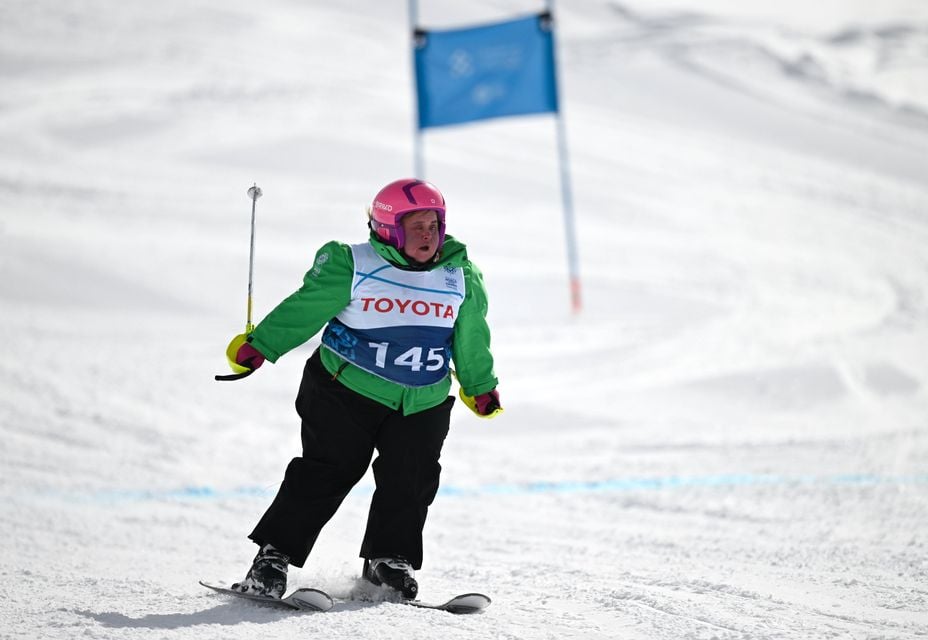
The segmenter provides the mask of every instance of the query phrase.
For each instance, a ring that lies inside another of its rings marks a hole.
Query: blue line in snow
[[[439,490],[439,494],[450,497],[468,497],[536,495],[667,490],[690,488],[805,485],[816,486],[852,486],[909,485],[928,484],[928,474],[892,476],[859,473],[824,476],[787,476],[771,474],[728,474],[704,476],[672,476],[610,479],[590,481],[547,481],[523,483],[493,483],[470,486],[444,485]],[[276,493],[276,487],[248,486],[226,489],[204,486],[189,486],[176,489],[150,490],[107,490],[81,494],[62,492],[45,492],[44,497],[56,497],[75,502],[112,503],[182,501],[220,501],[247,498],[270,498]],[[360,485],[351,492],[356,496],[371,495],[373,486]]]

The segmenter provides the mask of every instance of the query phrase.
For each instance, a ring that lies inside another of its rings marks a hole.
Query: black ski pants
[[[421,568],[423,551],[422,534],[428,510],[438,490],[440,471],[439,456],[448,430],[454,398],[450,395],[440,406],[408,416],[352,391],[333,378],[322,364],[318,349],[307,361],[296,402],[297,411],[302,421],[302,456],[290,461],[276,497],[249,537],[259,545],[271,544],[289,556],[291,564],[302,568],[323,527],[335,513],[350,490],[365,474],[375,451],[378,455],[372,466],[376,485],[359,556],[366,558],[403,556],[417,569]]]

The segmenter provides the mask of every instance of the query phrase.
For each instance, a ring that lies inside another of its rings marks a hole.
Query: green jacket
[[[313,267],[305,274],[302,286],[273,309],[255,328],[251,336],[251,344],[272,362],[316,335],[326,324],[349,304],[354,273],[353,257],[349,245],[331,240],[317,251]],[[490,349],[490,332],[485,318],[488,306],[486,292],[479,269],[467,258],[466,245],[447,235],[439,259],[432,268],[447,266],[462,267],[465,279],[465,296],[454,324],[452,339],[452,357],[456,375],[465,394],[473,396],[489,392],[497,386]],[[347,387],[362,395],[409,415],[439,405],[447,396],[451,386],[450,375],[437,383],[422,387],[408,387],[381,378],[350,364],[328,348],[322,347],[321,354],[323,365]],[[380,241],[372,233],[370,242],[379,255],[392,264],[402,267],[410,264],[402,252]]]

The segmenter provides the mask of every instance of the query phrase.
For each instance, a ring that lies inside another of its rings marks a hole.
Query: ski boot
[[[383,558],[365,559],[363,571],[363,577],[370,582],[377,586],[384,585],[397,591],[406,599],[415,599],[418,592],[418,584],[414,577],[414,571],[410,563],[400,556],[393,558]]]
[[[267,597],[278,599],[282,598],[287,586],[287,571],[290,558],[269,544],[261,547],[253,562],[252,566],[243,581],[232,585],[232,590],[251,595]]]

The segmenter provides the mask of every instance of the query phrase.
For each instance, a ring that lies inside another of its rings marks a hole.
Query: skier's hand
[[[485,417],[492,415],[501,410],[499,394],[495,389],[487,393],[479,395],[474,398],[477,411],[478,414]]]
[[[248,342],[249,334],[244,333],[235,336],[230,342],[226,350],[226,356],[230,367],[234,373],[226,375],[216,375],[215,380],[220,381],[233,381],[245,378],[262,365],[266,357]]]
[[[252,372],[263,364],[265,357],[252,346],[248,341],[248,334],[243,333],[235,336],[230,342],[226,351],[226,356],[229,364],[236,378],[223,378],[226,379],[237,379],[244,376],[239,374],[248,374]]]
[[[259,368],[265,362],[265,356],[262,354],[248,342],[244,342],[238,349],[235,356],[235,363],[252,371]]]
[[[464,393],[463,389],[459,389],[459,395],[465,405],[481,418],[492,418],[503,411],[501,405],[498,391],[494,389],[489,392],[475,396],[469,396]]]

